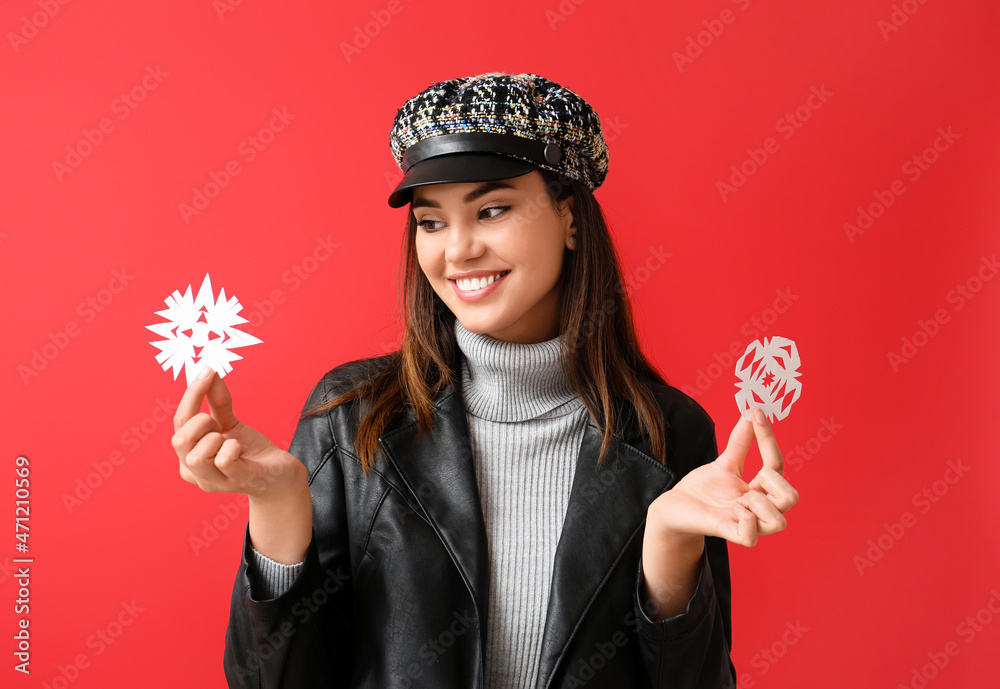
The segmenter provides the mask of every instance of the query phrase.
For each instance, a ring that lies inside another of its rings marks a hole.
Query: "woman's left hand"
[[[754,411],[754,421],[742,418],[733,429],[726,448],[718,458],[689,472],[676,484],[653,501],[648,508],[642,555],[644,606],[652,619],[657,620],[683,612],[695,589],[706,536],[716,536],[747,547],[756,545],[758,537],[783,530],[787,524],[784,514],[799,500],[799,494],[783,476],[783,458],[767,418],[760,409]],[[763,459],[763,467],[749,483],[743,480],[744,461],[755,436]]]
[[[716,460],[691,471],[669,490],[660,495],[650,506],[648,511],[647,534],[677,541],[705,536],[716,536],[744,546],[755,546],[758,536],[775,533],[784,529],[788,523],[784,515],[799,499],[798,493],[783,476],[783,458],[770,425],[762,411],[757,409],[754,422],[741,418],[732,431],[726,448]],[[763,462],[762,468],[748,484],[742,479],[745,459],[755,436]]]

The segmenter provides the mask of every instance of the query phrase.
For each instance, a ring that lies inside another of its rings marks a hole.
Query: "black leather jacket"
[[[313,535],[302,571],[289,591],[271,600],[252,600],[247,573],[249,530],[234,586],[224,657],[229,687],[393,689],[408,687],[482,689],[489,572],[486,537],[461,390],[450,385],[436,397],[434,431],[417,439],[415,413],[403,411],[381,437],[375,472],[366,479],[352,447],[359,417],[356,402],[300,421],[288,450],[308,467],[314,515]],[[735,687],[735,670],[730,659],[731,615],[729,563],[726,540],[707,536],[698,585],[685,614],[654,623],[640,606],[642,541],[648,505],[689,470],[718,456],[713,422],[701,406],[672,386],[653,385],[667,425],[667,467],[652,459],[632,413],[622,414],[611,450],[597,470],[600,433],[590,421],[586,427],[553,569],[535,689],[574,687],[602,688],[649,687],[680,689]],[[346,363],[327,373],[308,396],[308,408],[328,390],[381,358]]]

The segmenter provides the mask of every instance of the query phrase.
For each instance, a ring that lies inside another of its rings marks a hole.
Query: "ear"
[[[558,208],[563,224],[565,246],[572,251],[576,248],[576,241],[577,225],[575,215],[575,196],[571,195],[563,200],[558,202]]]

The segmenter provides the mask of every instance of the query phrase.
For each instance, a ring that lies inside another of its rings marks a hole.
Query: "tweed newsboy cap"
[[[582,183],[592,190],[601,185],[606,177],[609,156],[598,115],[588,103],[571,90],[538,75],[492,72],[474,76],[436,82],[406,102],[397,112],[390,135],[392,153],[404,176],[388,198],[390,207],[400,207],[412,201],[412,187],[437,183],[487,181],[518,176],[539,168],[554,171]]]

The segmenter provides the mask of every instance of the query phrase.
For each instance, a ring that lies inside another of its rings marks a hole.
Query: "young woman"
[[[243,492],[249,496],[249,521],[232,600],[224,663],[230,687],[735,687],[727,541],[753,547],[759,536],[780,531],[798,495],[782,476],[782,456],[764,414],[738,421],[719,456],[713,422],[696,402],[669,385],[640,351],[615,249],[593,190],[604,181],[608,157],[596,112],[577,94],[537,75],[492,73],[435,83],[400,107],[389,139],[405,175],[389,199],[394,208],[409,204],[403,255],[404,339],[399,352],[338,365],[315,385],[287,453],[235,418],[227,387],[214,371],[190,384],[177,410],[173,440],[183,478],[207,491]],[[744,459],[756,436],[764,467],[748,484],[742,478]],[[210,413],[197,413],[206,396]]]

